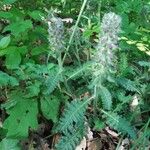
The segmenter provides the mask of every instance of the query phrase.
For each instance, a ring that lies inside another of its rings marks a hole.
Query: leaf
[[[66,134],[74,128],[73,124],[75,124],[76,122],[76,124],[82,120],[84,120],[84,114],[88,105],[88,101],[86,100],[80,101],[82,100],[74,100],[70,103],[67,104],[69,105],[67,105],[61,118],[60,119],[59,123],[56,129],[58,131],[62,133]]]
[[[11,138],[9,137],[18,138],[24,138],[28,136],[28,132],[29,128],[32,129],[37,129],[38,125],[37,117],[38,111],[37,101],[34,99],[27,99],[23,97],[24,96],[18,93],[18,95],[12,95],[14,96],[10,97],[10,101],[18,100],[15,106],[7,109],[7,113],[9,114],[9,117],[4,121],[3,126],[4,129],[8,129],[6,130],[8,131],[6,137]]]
[[[0,143],[0,150],[21,150],[21,149],[18,144],[19,142],[19,140],[13,139],[4,138]]]
[[[13,23],[12,23],[9,25],[5,27],[3,32],[8,31],[10,30],[11,32],[14,36],[18,36],[20,34],[24,32],[27,32],[30,28],[31,30],[33,26],[32,25],[32,21],[30,20],[24,20],[26,21],[21,21]]]
[[[130,122],[129,122],[124,118],[120,116],[117,114],[111,112],[109,113],[103,111],[105,114],[106,118],[106,122],[113,128],[123,133],[128,133],[126,134],[130,135],[130,137],[134,139],[135,137],[136,139],[136,134],[133,127],[131,126]]]
[[[132,10],[138,13],[142,11],[141,10],[143,6],[143,1],[141,0],[132,0],[130,4],[131,4],[131,6]]]
[[[33,96],[38,96],[38,95],[40,92],[40,88],[41,82],[39,81],[34,81],[36,82],[27,87],[27,94],[25,96],[26,98],[35,97]]]
[[[107,88],[102,86],[100,86],[99,94],[101,98],[103,105],[104,109],[110,110],[112,106],[112,98],[111,94]]]
[[[10,36],[5,36],[7,37],[3,37],[0,41],[0,49],[4,49],[5,48],[9,45],[10,41]]]
[[[80,144],[81,140],[82,140],[86,133],[86,128],[85,128],[83,120],[81,120],[79,124],[74,127],[71,132],[70,134],[70,132],[68,133],[64,136],[62,136],[58,143],[56,145],[56,150],[63,150],[61,149],[66,150],[75,150],[76,146]]]
[[[31,17],[36,20],[41,21],[42,20],[41,17],[45,16],[43,12],[42,14],[42,12],[38,10],[34,10],[34,11],[28,13],[30,16]]]
[[[19,85],[19,83],[16,78],[15,78],[11,76],[10,76],[4,72],[0,71],[0,86],[4,86],[8,85],[15,86]]]
[[[42,99],[41,100],[41,110],[43,114],[46,119],[49,119],[52,120],[55,124],[58,120],[58,115],[59,111],[60,101],[56,96],[49,96],[51,97],[46,97]]]
[[[136,86],[135,82],[130,80],[126,78],[117,78],[116,80],[118,84],[125,88],[126,90],[134,92],[139,92],[139,91]]]
[[[31,54],[34,56],[38,55],[47,51],[45,47],[43,45],[41,46],[36,47],[31,50]]]
[[[0,18],[2,18],[9,19],[13,17],[13,14],[10,12],[0,11]]]
[[[45,81],[45,85],[46,87],[44,91],[44,94],[48,94],[52,93],[57,86],[61,79],[61,74],[59,72],[51,71],[46,80]]]
[[[14,69],[18,67],[21,62],[21,57],[20,53],[16,50],[11,51],[8,55],[7,53],[6,57],[5,64],[8,69]]]
[[[140,61],[137,63],[141,66],[146,67],[150,67],[150,62],[144,61]]]
[[[18,0],[4,0],[3,3],[6,4],[12,4]]]
[[[1,56],[5,55],[6,57],[5,64],[8,69],[14,69],[18,67],[21,62],[21,55],[25,55],[27,52],[27,47],[25,46],[19,47],[13,46],[9,46],[11,47],[7,47],[6,49],[0,51],[0,56]]]
[[[82,65],[82,66],[74,68],[73,66],[67,68],[67,66],[65,72],[65,73],[68,78],[67,79],[67,80],[74,79],[74,80],[82,76],[84,76],[82,75],[86,72],[87,75],[89,69],[91,65],[91,62],[87,62]]]
[[[101,131],[103,128],[104,130],[105,125],[104,121],[97,119],[95,119],[94,124],[94,130]]]

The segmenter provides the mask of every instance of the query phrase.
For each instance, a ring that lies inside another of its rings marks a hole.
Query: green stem
[[[75,33],[80,20],[85,7],[87,2],[87,0],[84,0],[82,6],[80,10],[80,12],[78,16],[78,18],[76,22],[75,26],[70,38],[68,45],[66,49],[66,51],[62,60],[62,67],[63,65],[68,52],[73,39]]]

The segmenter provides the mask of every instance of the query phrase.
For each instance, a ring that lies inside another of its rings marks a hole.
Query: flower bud
[[[64,27],[62,19],[54,16],[53,15],[49,18],[48,19],[48,38],[51,50],[52,50],[58,54],[62,52],[64,48]]]
[[[97,51],[98,61],[103,67],[106,71],[110,71],[114,70],[115,67],[116,57],[114,53],[114,50],[118,48],[118,33],[120,32],[121,18],[121,17],[112,12],[105,14],[102,20],[101,29],[100,39],[97,47]]]

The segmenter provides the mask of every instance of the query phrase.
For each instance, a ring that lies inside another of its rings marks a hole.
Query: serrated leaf
[[[40,92],[40,88],[41,82],[39,81],[34,81],[36,82],[27,87],[27,95],[26,93],[25,97],[30,98],[31,97],[38,96],[38,95]]]
[[[94,129],[98,131],[102,130],[103,128],[104,130],[105,125],[104,121],[97,119],[94,121]]]
[[[132,7],[132,10],[138,13],[141,12],[142,7],[143,5],[143,1],[141,0],[132,0],[130,4],[129,2],[131,9]]]
[[[42,99],[41,100],[41,108],[42,112],[45,117],[46,118],[52,120],[55,124],[58,120],[58,115],[59,111],[60,101],[56,96],[49,96],[51,97],[46,97]]]
[[[8,69],[14,69],[18,67],[21,62],[21,57],[20,53],[16,50],[11,51],[8,55],[7,53],[6,57],[5,64]]]
[[[46,52],[46,48],[42,46],[37,46],[39,47],[36,47],[31,50],[31,54],[34,56],[41,54],[41,53]]]
[[[11,47],[8,47],[0,51],[0,56],[6,56],[5,64],[8,69],[14,69],[18,67],[21,61],[21,55],[25,55],[27,53],[27,49],[26,46],[19,47],[13,46],[9,46]]]
[[[117,78],[116,80],[118,84],[125,88],[126,90],[134,92],[139,92],[139,91],[136,86],[134,81],[132,81],[126,78]]]
[[[0,71],[0,86],[4,86],[8,85],[15,86],[19,85],[19,83],[16,78],[13,77],[8,75],[9,74],[3,73],[5,72]]]
[[[28,13],[30,16],[31,17],[36,20],[41,21],[42,20],[41,17],[44,16],[45,16],[42,12],[38,10],[34,10],[34,11]]]
[[[3,3],[6,4],[12,4],[18,0],[4,0]]]
[[[46,87],[44,91],[44,95],[45,93],[46,95],[52,93],[57,86],[60,81],[61,77],[61,75],[59,73],[55,72],[52,71],[49,75],[45,81],[45,85]]]
[[[84,123],[84,122],[82,119],[79,124],[78,124],[72,129],[71,133],[69,132],[64,136],[62,136],[58,143],[56,145],[56,150],[63,150],[61,149],[66,150],[75,150],[75,148],[80,142],[82,140],[86,133],[86,129]]]
[[[74,100],[70,103],[68,103],[67,107],[66,107],[62,116],[60,119],[59,123],[56,129],[58,131],[62,133],[66,134],[73,129],[73,124],[78,123],[82,120],[84,120],[84,114],[88,105],[88,101],[86,100],[80,101],[82,100]]]
[[[111,94],[107,88],[102,86],[100,86],[99,94],[101,98],[103,105],[104,109],[110,110],[112,106],[112,98]]]
[[[11,12],[1,11],[0,12],[0,18],[3,18],[8,19],[14,16],[13,15]]]
[[[12,23],[9,25],[5,27],[3,32],[7,31],[11,31],[12,34],[16,36],[17,36],[21,33],[28,31],[30,28],[31,30],[33,26],[32,25],[32,21],[30,20],[24,20],[26,21],[21,21],[13,23]]]
[[[140,61],[137,63],[141,66],[146,67],[150,67],[150,62],[144,61]]]
[[[131,138],[135,138],[136,136],[136,134],[133,127],[131,126],[130,122],[129,122],[124,118],[120,116],[117,114],[113,113],[109,113],[105,112],[106,117],[107,116],[106,120],[107,118],[107,123],[113,128],[123,133],[128,133],[126,134],[130,135]]]
[[[4,121],[3,126],[4,129],[7,129],[7,133],[6,137],[11,138],[9,137],[18,138],[24,138],[28,136],[28,132],[29,128],[33,129],[37,129],[38,125],[37,117],[38,111],[37,101],[34,99],[27,99],[22,96],[24,95],[16,95],[16,99],[14,94],[12,98],[10,98],[10,102],[12,99],[12,101],[17,99],[17,104],[16,102],[15,107],[11,107],[8,109],[7,110],[8,115],[9,113],[9,117]]]
[[[0,49],[4,49],[5,48],[9,45],[10,41],[10,36],[5,36],[7,37],[3,37],[0,41]]]
[[[19,140],[13,139],[4,138],[0,143],[0,150],[21,150],[21,149],[18,144],[19,142]]]

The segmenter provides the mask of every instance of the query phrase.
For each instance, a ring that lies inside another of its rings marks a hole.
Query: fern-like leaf
[[[138,64],[143,67],[150,67],[150,62],[143,61],[139,61]]]
[[[88,75],[90,69],[90,65],[93,64],[91,62],[87,62],[85,63],[79,67],[74,68],[73,66],[66,68],[65,73],[66,76],[68,77],[67,80],[74,79],[76,79],[84,75]]]
[[[68,104],[64,111],[64,113],[60,120],[56,129],[58,132],[66,134],[74,128],[74,124],[78,124],[76,123],[81,122],[81,120],[84,120],[84,114],[88,105],[88,101],[86,100],[80,101],[82,100],[73,100],[72,102]]]
[[[54,73],[52,72],[47,78],[45,82],[46,87],[44,93],[44,94],[48,94],[52,93],[57,86],[59,82],[61,79],[61,75],[58,73]]]
[[[107,124],[109,125],[113,128],[123,133],[130,135],[131,138],[136,138],[136,134],[133,128],[130,123],[131,122],[129,122],[124,118],[114,113],[109,113],[105,112],[106,120]]]
[[[124,53],[122,53],[120,57],[119,69],[121,73],[122,74],[126,74],[129,70],[128,63],[128,59],[126,54]]]
[[[84,123],[85,122],[81,121],[78,126],[73,129],[71,130],[73,131],[69,132],[64,136],[62,136],[58,143],[57,145],[56,143],[56,149],[59,150],[74,150],[77,145],[78,145],[85,135],[86,131],[85,128]]]
[[[102,86],[100,86],[100,90],[99,93],[102,101],[103,107],[104,109],[109,110],[111,109],[112,105],[112,98],[111,94],[107,88]]]
[[[119,85],[120,85],[127,90],[133,92],[139,92],[138,88],[136,86],[135,82],[125,78],[117,78],[116,80]]]

